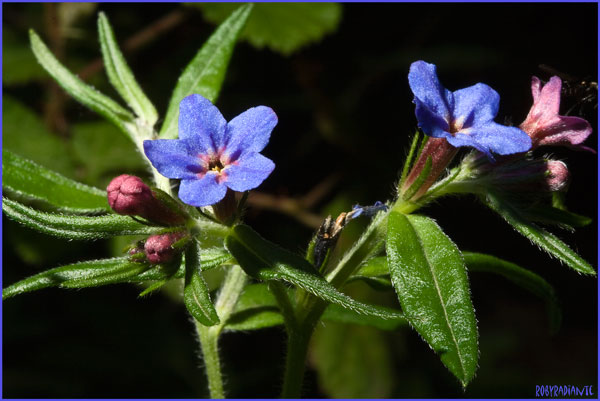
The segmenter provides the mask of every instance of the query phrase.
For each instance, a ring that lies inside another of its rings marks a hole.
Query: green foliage
[[[163,228],[148,226],[137,222],[127,216],[112,214],[92,217],[88,216],[68,215],[49,213],[38,211],[7,198],[3,198],[3,211],[10,218],[32,229],[51,235],[66,239],[89,240],[104,238],[120,235],[154,234]]]
[[[201,250],[199,245],[195,240],[187,248],[185,255],[185,273],[184,296],[184,304],[191,315],[201,324],[207,326],[217,325],[220,321],[210,296],[208,287],[201,273]]]
[[[359,302],[341,293],[332,285],[316,272],[313,266],[301,257],[286,250],[262,238],[248,226],[240,225],[235,227],[230,235],[226,237],[225,243],[227,248],[236,259],[245,272],[250,276],[263,281],[277,280],[291,283],[324,300],[365,315],[372,315],[390,319],[399,318],[403,316],[380,307]]]
[[[463,256],[469,272],[488,272],[497,274],[502,276],[519,286],[529,291],[540,298],[545,301],[552,330],[557,331],[561,322],[561,312],[559,303],[552,286],[544,279],[540,276],[515,264],[491,255],[469,252],[463,252]]]
[[[394,382],[392,357],[388,350],[384,333],[369,327],[343,324],[329,323],[325,327],[321,327],[316,331],[313,339],[312,362],[317,371],[320,385],[331,398],[389,398]]]
[[[340,3],[257,3],[241,36],[258,49],[266,47],[283,54],[288,55],[311,43],[319,41],[326,35],[336,30],[340,20],[342,11]],[[214,23],[221,23],[235,8],[236,4],[218,3],[189,3],[201,9],[206,19]]]
[[[35,113],[26,106],[9,96],[3,94],[2,105],[2,141],[3,149],[7,149],[25,158],[29,159],[69,177],[73,179],[73,165],[68,156],[68,148],[65,142],[51,133]]]
[[[73,160],[82,166],[83,181],[91,184],[106,185],[113,177],[125,173],[146,173],[148,167],[132,142],[122,135],[120,131],[110,123],[103,121],[96,121],[73,124],[71,131],[72,137],[71,141]]]
[[[49,287],[76,288],[92,287],[128,281],[133,276],[137,275],[148,268],[146,264],[134,262],[125,257],[119,257],[110,259],[87,261],[54,268],[38,274],[18,282],[3,289],[3,300],[17,295]]]
[[[592,266],[571,249],[557,237],[527,220],[519,210],[501,197],[489,192],[485,201],[488,206],[497,213],[504,218],[504,220],[516,229],[520,233],[549,254],[555,257],[576,271],[584,274],[597,275]]]
[[[428,177],[431,171],[433,162],[431,156],[428,156],[424,166],[418,176],[405,192],[401,195],[404,200],[408,200],[414,196],[424,183]]]
[[[525,208],[522,212],[524,216],[527,220],[544,224],[556,225],[571,230],[589,225],[592,221],[592,219],[585,216],[579,215],[559,208],[542,205],[535,205],[535,207]]]
[[[226,329],[233,330],[255,330],[280,325],[284,322],[273,293],[268,289],[268,284],[261,283],[246,286],[235,308],[234,312],[226,322]],[[391,319],[372,315],[366,315],[358,313],[335,304],[329,304],[322,317],[323,321],[353,324],[368,326],[383,330],[394,330],[407,325],[406,319],[401,317],[401,312],[390,308],[383,308],[389,310],[390,314],[395,314],[399,317]]]
[[[113,100],[89,86],[63,66],[54,56],[35,32],[30,29],[30,36],[31,46],[37,60],[44,68],[59,84],[63,89],[81,103],[103,116],[120,128],[124,132],[129,135],[132,135],[132,126],[134,121],[134,117],[129,111],[125,109]]]
[[[113,31],[105,14],[101,12],[98,18],[98,28],[99,36],[105,67],[110,81],[113,86],[136,114],[139,117],[143,119],[145,124],[152,127],[158,118],[157,112],[153,105],[143,92],[136,81],[117,44]]]
[[[164,122],[159,133],[160,138],[170,139],[177,138],[177,122],[179,111],[179,105],[182,99],[191,94],[200,94],[214,103],[220,91],[235,43],[252,9],[252,4],[248,4],[239,7],[223,22],[205,43],[183,72],[179,78],[169,103]]]
[[[52,206],[60,210],[76,213],[89,213],[106,212],[110,210],[106,197],[106,192],[74,181],[19,156],[7,150],[2,151],[3,190],[7,191],[13,195],[17,195],[22,198],[39,201]]]
[[[445,366],[466,386],[474,376],[477,367],[478,353],[478,338],[476,321],[473,307],[471,301],[468,280],[462,257],[459,250],[434,221],[424,216],[408,215],[393,212],[389,214],[388,226],[387,249],[388,260],[392,281],[403,310],[410,322],[417,331],[440,357]]]

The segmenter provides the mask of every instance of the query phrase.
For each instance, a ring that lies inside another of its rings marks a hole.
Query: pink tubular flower
[[[555,160],[549,160],[546,164],[546,171],[547,175],[545,181],[545,185],[548,190],[552,192],[559,191],[563,191],[567,188],[570,178],[570,174],[568,169],[565,163]]]
[[[549,145],[576,146],[577,148],[591,150],[581,145],[591,133],[592,129],[589,123],[582,118],[570,116],[562,116],[558,115],[559,111],[561,90],[562,81],[556,75],[550,79],[549,82],[542,86],[540,79],[534,76],[532,79],[532,86],[533,104],[525,120],[519,127],[529,135],[532,141],[532,150],[538,146]]]

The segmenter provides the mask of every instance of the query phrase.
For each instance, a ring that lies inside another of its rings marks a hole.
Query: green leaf
[[[57,82],[63,89],[81,103],[103,116],[116,125],[128,135],[132,135],[131,127],[134,122],[134,117],[130,112],[108,97],[85,83],[63,66],[53,55],[36,33],[32,30],[29,30],[32,50],[38,61],[44,68]]]
[[[73,288],[79,288],[99,286],[123,282],[128,282],[131,277],[136,275],[149,267],[147,265],[130,261],[127,257],[121,257],[117,258],[89,261],[58,267],[38,274],[11,285],[3,290],[3,300],[17,295],[50,287]]]
[[[110,81],[113,86],[136,114],[144,120],[146,125],[152,127],[158,119],[158,115],[155,108],[143,92],[126,62],[117,44],[113,31],[105,14],[100,12],[98,18],[98,26],[99,36],[105,67]]]
[[[88,240],[104,238],[120,235],[152,234],[157,232],[163,228],[149,226],[138,223],[129,217],[112,214],[100,216],[87,216],[67,215],[41,212],[4,197],[2,207],[5,214],[10,218],[32,229],[51,235],[67,239]]]
[[[53,206],[61,210],[76,213],[90,213],[105,212],[110,210],[106,197],[106,192],[74,181],[19,156],[7,150],[2,150],[2,181],[3,189],[26,199],[40,201]]]
[[[462,257],[459,250],[434,221],[424,216],[408,215],[392,212],[388,221],[387,254],[392,281],[397,293],[402,309],[413,326],[417,331],[440,357],[445,366],[466,386],[474,376],[477,366],[478,352],[476,319],[471,301],[468,280]]]
[[[257,3],[241,36],[258,49],[266,47],[283,54],[288,55],[309,44],[320,40],[327,34],[335,31],[341,18],[341,5],[336,3]],[[222,22],[236,6],[232,4],[222,3],[191,3],[195,6],[201,8],[206,19],[214,23]]]
[[[212,326],[218,324],[220,321],[210,296],[208,287],[201,273],[201,250],[197,241],[193,241],[188,247],[185,254],[185,273],[184,296],[184,304],[191,315],[200,323],[206,326]]]
[[[179,78],[173,94],[170,100],[167,112],[159,136],[161,138],[170,139],[177,138],[177,123],[179,112],[179,105],[182,99],[191,94],[200,94],[214,103],[220,91],[235,43],[252,9],[252,4],[247,4],[239,7],[222,23],[206,42],[186,68]]]
[[[6,94],[3,94],[2,103],[2,143],[3,149],[7,149],[25,158],[29,159],[69,177],[74,178],[74,167],[69,155],[66,142],[50,132],[38,116],[26,106]]]
[[[341,323],[349,323],[359,325],[370,326],[382,330],[393,331],[408,324],[407,320],[404,316],[401,311],[381,306],[380,308],[388,311],[392,315],[396,315],[396,318],[383,318],[378,316],[368,315],[363,315],[335,304],[329,304],[322,317],[322,320]]]
[[[519,210],[495,194],[488,193],[486,204],[493,210],[501,216],[520,233],[549,254],[557,258],[579,273],[597,275],[592,266],[571,249],[563,242],[554,235],[526,220]]]
[[[417,130],[414,135],[407,155],[404,163],[403,168],[401,175],[399,187],[403,184],[409,172],[412,165],[413,161],[417,154],[416,152],[418,145],[419,147],[420,132]]]
[[[321,327],[316,330],[312,343],[311,355],[310,359],[318,374],[318,381],[320,386],[330,398],[352,399],[359,398],[389,398],[396,379],[393,373],[393,357],[389,350],[386,339],[384,334],[374,328],[332,323],[328,323],[325,327]]]
[[[374,257],[368,260],[363,264],[361,265],[355,275],[361,276],[368,277],[376,277],[388,275],[390,274],[389,270],[386,256],[381,256],[377,257]]]
[[[542,205],[536,205],[536,206],[523,211],[524,216],[527,220],[545,224],[558,225],[568,229],[572,229],[589,225],[593,221],[591,218],[573,213],[559,208]]]
[[[384,308],[359,302],[338,291],[335,287],[318,274],[312,265],[303,258],[280,247],[264,239],[249,227],[244,225],[234,227],[231,234],[226,237],[225,242],[226,247],[237,260],[246,273],[252,277],[264,281],[277,280],[289,282],[326,301],[337,304],[345,308],[367,315],[372,315],[390,319],[401,318],[401,314],[391,312]]]
[[[555,294],[553,287],[544,279],[540,276],[515,264],[490,255],[468,252],[463,252],[465,263],[469,271],[482,272],[488,272],[501,275],[515,284],[529,291],[540,298],[545,301],[553,332],[559,328],[561,320],[561,312],[558,300]]]

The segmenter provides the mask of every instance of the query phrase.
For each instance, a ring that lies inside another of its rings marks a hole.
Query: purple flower
[[[531,86],[533,98],[533,104],[525,120],[519,127],[532,138],[533,148],[545,145],[555,145],[572,146],[586,150],[593,150],[580,144],[591,134],[592,129],[589,123],[582,118],[570,116],[560,116],[559,113],[561,90],[561,79],[555,76],[550,79],[546,84],[542,86],[540,79],[534,76],[532,80]]]
[[[440,83],[436,74],[436,66],[422,61],[417,61],[411,65],[409,75],[409,85],[415,96],[416,112],[419,127],[429,136],[437,138],[445,138],[453,147],[468,146],[473,147],[484,153],[493,160],[492,152],[502,155],[525,152],[531,148],[531,141],[528,135],[518,128],[505,126],[498,124],[493,121],[497,114],[500,100],[498,93],[487,85],[479,83],[469,87],[452,92],[444,88]]]
[[[275,167],[274,162],[258,153],[265,147],[278,120],[276,115],[271,108],[260,106],[249,109],[228,122],[211,102],[200,95],[194,94],[183,99],[180,104],[179,123],[179,139],[169,140],[144,140],[144,151],[154,167],[165,177],[181,180],[179,196],[182,201],[193,206],[208,206],[216,203],[224,197],[228,188],[241,192],[256,188],[268,177]]]

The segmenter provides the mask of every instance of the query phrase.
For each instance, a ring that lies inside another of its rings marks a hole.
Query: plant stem
[[[203,357],[209,387],[210,397],[214,399],[220,399],[225,398],[220,361],[218,351],[218,340],[219,336],[234,308],[247,282],[247,276],[239,266],[235,265],[230,270],[224,280],[215,304],[215,308],[220,319],[220,323],[214,326],[207,327],[196,321],[196,327]]]
[[[300,398],[302,385],[304,377],[305,367],[309,342],[312,334],[312,329],[306,330],[304,326],[296,330],[288,331],[288,339],[286,360],[284,380],[281,398]]]

